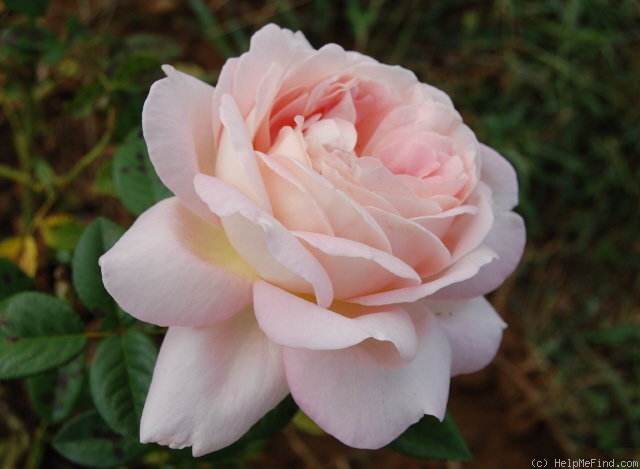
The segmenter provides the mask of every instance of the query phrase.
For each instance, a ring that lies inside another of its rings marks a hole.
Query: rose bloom
[[[144,107],[142,122],[150,157],[161,180],[176,194],[148,209],[100,260],[105,287],[125,310],[142,321],[169,327],[159,355],[141,420],[141,440],[180,448],[191,445],[196,456],[230,445],[290,393],[299,407],[324,430],[349,446],[374,449],[387,445],[426,413],[443,419],[452,375],[480,370],[495,356],[505,324],[482,295],[498,287],[517,265],[526,239],[522,218],[511,211],[517,202],[516,172],[497,152],[479,143],[444,92],[418,81],[412,72],[330,44],[316,51],[302,35],[269,24],[252,37],[250,51],[225,63],[215,88],[165,65],[166,77],[153,85]]]

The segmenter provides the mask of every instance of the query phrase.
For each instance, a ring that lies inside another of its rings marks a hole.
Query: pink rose
[[[517,202],[517,179],[511,166],[495,151],[479,143],[444,92],[418,81],[409,70],[384,64],[331,43],[315,51],[302,35],[269,24],[253,36],[249,52],[226,62],[215,88],[166,65],[167,77],[153,84],[143,112],[144,134],[156,172],[176,196],[162,201],[142,215],[100,262],[105,286],[122,307],[138,319],[169,328],[159,356],[141,421],[141,440],[177,447],[193,446],[193,455],[202,455],[233,443],[288,394],[319,426],[349,446],[376,449],[391,442],[425,414],[444,417],[451,375],[480,370],[495,356],[505,324],[482,295],[496,288],[516,268],[526,236],[522,219],[511,211]]]

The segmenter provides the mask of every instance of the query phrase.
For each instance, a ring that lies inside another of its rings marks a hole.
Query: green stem
[[[35,189],[35,185],[31,179],[29,174],[17,169],[4,165],[0,164],[0,177],[2,177],[24,185]]]
[[[48,425],[46,421],[42,421],[40,425],[36,430],[34,436],[29,452],[29,455],[25,467],[27,469],[38,469],[42,460],[44,443]]]
[[[31,154],[33,143],[34,122],[32,122],[33,116],[33,97],[31,91],[26,91],[24,99],[24,104],[21,106],[17,106],[9,100],[3,99],[0,95],[0,103],[12,130],[14,147],[17,156],[19,169],[14,169],[3,164],[0,168],[0,176],[16,181],[24,185],[26,189],[21,199],[21,207],[24,225],[29,226],[32,216],[32,191],[35,187],[31,170]]]
[[[115,129],[116,119],[115,108],[109,108],[106,120],[106,129],[104,134],[102,137],[91,150],[84,155],[67,173],[59,177],[57,181],[58,185],[63,188],[75,179],[78,175],[98,158],[102,154],[109,143]]]

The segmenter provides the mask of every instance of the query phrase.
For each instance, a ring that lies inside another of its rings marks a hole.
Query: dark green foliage
[[[139,458],[150,448],[139,443],[137,439],[122,437],[114,433],[101,418],[98,413],[92,411],[80,415],[71,420],[58,432],[53,441],[53,447],[61,454],[70,460],[86,467],[103,468],[117,467]]]
[[[417,423],[412,426],[390,445],[393,449],[418,458],[429,459],[456,460],[470,460],[472,456],[452,416],[448,413],[442,423],[435,417],[426,415]]]
[[[23,292],[8,298],[0,306],[0,379],[9,379],[31,376],[63,365],[82,351],[86,343],[83,325],[76,313],[67,304],[60,300],[41,293],[33,292]]]
[[[148,336],[136,329],[128,329],[124,334],[107,338],[101,342],[95,353],[89,374],[92,397],[97,409],[110,428],[119,434],[133,438],[137,438],[139,434],[139,423],[158,352],[155,344]]]
[[[4,258],[0,258],[0,301],[13,294],[33,288],[33,282],[25,273],[21,271],[19,267],[9,260]]]

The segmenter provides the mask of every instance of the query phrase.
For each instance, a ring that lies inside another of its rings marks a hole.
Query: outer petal
[[[494,357],[501,343],[503,331],[507,326],[490,304],[483,296],[471,300],[461,301],[445,301],[425,300],[421,302],[435,315],[448,337],[452,351],[452,374],[454,375],[478,371],[488,365]]]
[[[175,325],[188,326],[211,325],[227,318],[251,303],[251,287],[255,274],[234,251],[220,228],[201,219],[192,213],[175,198],[169,198],[160,202],[145,212],[111,249],[100,258],[103,280],[107,290],[125,310],[139,319],[163,326]]]
[[[154,83],[145,102],[142,114],[143,133],[148,147],[150,158],[162,182],[193,211],[210,220],[213,216],[196,194],[193,188],[193,177],[198,173],[213,174],[216,156],[212,128],[212,110],[211,105],[214,88],[169,66],[162,67],[168,77]]]
[[[228,93],[237,98],[237,104],[241,115],[246,118],[252,110],[256,104],[257,90],[264,86],[264,76],[270,76],[269,82],[273,79],[271,70],[274,64],[284,71],[291,63],[297,63],[307,55],[316,53],[302,34],[279,28],[278,26],[271,24],[262,28],[252,36],[249,51],[237,58],[229,60],[222,69],[216,90],[214,102],[218,102],[222,95]]]
[[[391,442],[425,414],[430,414],[442,419],[445,412],[449,389],[451,354],[447,337],[431,314],[415,316],[418,339],[418,348],[416,358],[407,363],[400,358],[392,345],[370,339],[357,346],[346,349],[333,351],[316,351],[288,348],[283,350],[283,355],[287,379],[292,395],[300,407],[322,428],[349,446],[370,449],[379,448]]]
[[[526,231],[523,219],[517,213],[509,211],[517,204],[518,192],[516,174],[511,165],[500,155],[489,147],[482,145],[481,149],[482,153],[482,162],[481,179],[492,188],[492,204],[495,211],[493,224],[483,243],[497,253],[497,259],[483,267],[477,275],[465,281],[450,286],[438,292],[435,296],[441,299],[464,299],[482,295],[498,288],[515,269],[521,259],[526,240]]]
[[[270,215],[263,211],[235,187],[219,179],[199,174],[195,179],[196,190],[212,211],[223,219],[223,225],[231,243],[240,254],[255,270],[264,279],[301,293],[315,293],[320,305],[327,306],[332,303],[333,293],[330,279],[321,265],[284,226]]]
[[[493,203],[498,211],[514,209],[518,202],[518,188],[516,172],[508,161],[493,149],[485,145],[480,144],[481,162],[481,180],[491,187],[492,191]]]
[[[485,238],[483,244],[493,250],[496,254],[495,260],[483,266],[476,275],[464,281],[453,284],[437,292],[434,297],[440,299],[467,299],[486,294],[498,288],[514,270],[518,264],[523,252],[526,238],[524,221],[519,215],[513,212],[499,212],[495,216],[492,228]]]
[[[193,446],[193,456],[199,456],[230,445],[243,435],[247,430],[286,396],[288,391],[283,372],[280,348],[269,341],[258,328],[250,311],[246,311],[212,328],[170,328],[164,340],[156,365],[153,378],[141,420],[141,442],[155,442],[175,448]]]
[[[254,306],[256,317],[261,328],[272,341],[284,346],[316,350],[330,350],[346,348],[357,344],[369,338],[393,343],[402,357],[408,360],[415,356],[417,343],[416,332],[412,321],[407,312],[395,305],[384,308],[368,308],[356,305],[342,304],[333,306],[341,312],[325,309],[263,281],[257,281],[254,286]]]

